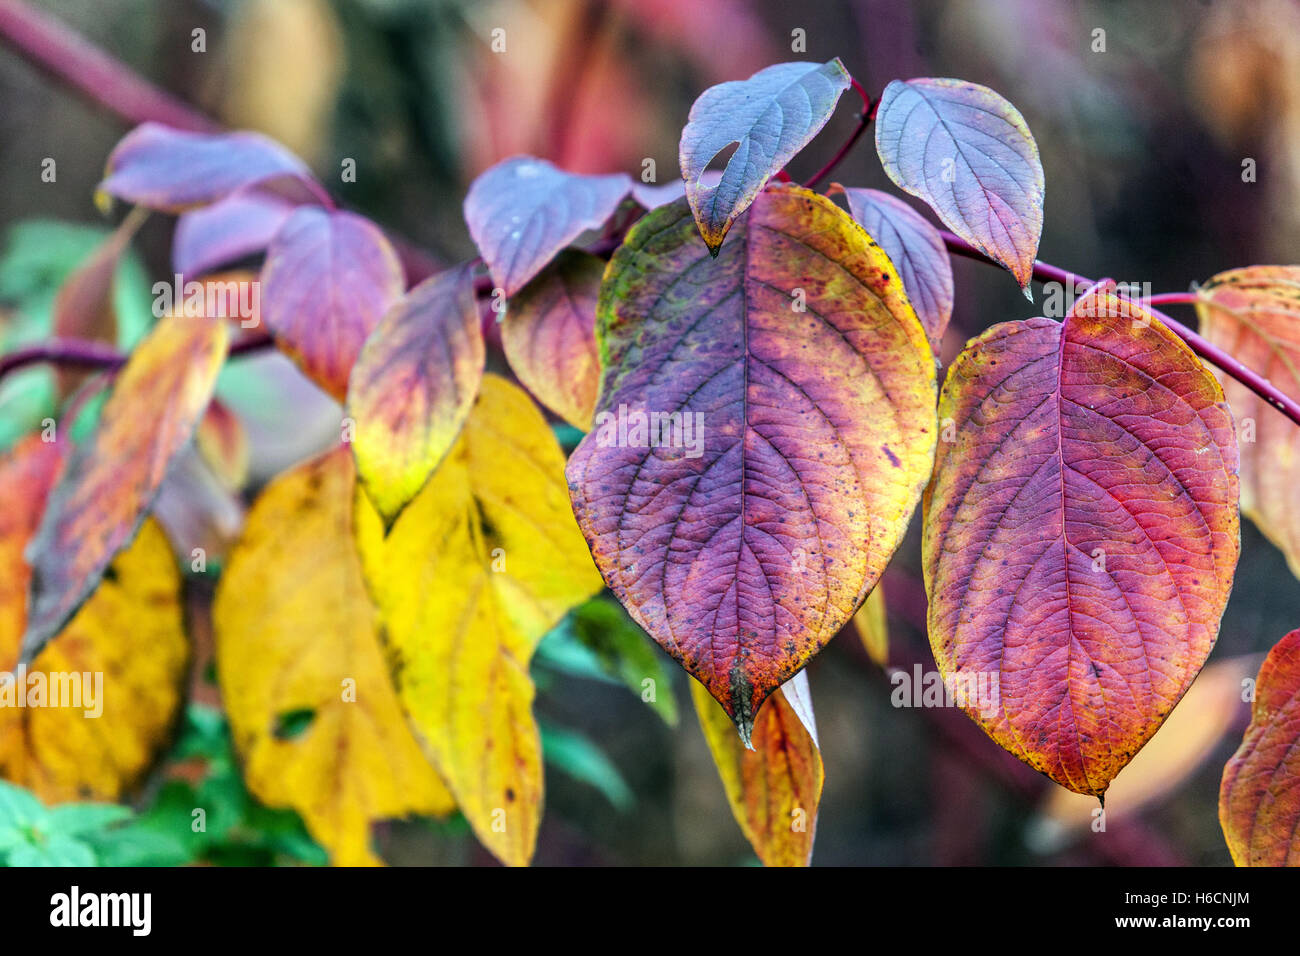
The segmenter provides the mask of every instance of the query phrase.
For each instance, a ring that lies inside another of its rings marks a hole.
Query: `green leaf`
[[[0,833],[6,829],[31,828],[44,828],[48,823],[48,811],[35,796],[26,790],[4,781],[0,781]]]
[[[627,812],[636,802],[622,775],[601,749],[592,740],[577,732],[543,722],[539,722],[542,742],[543,756],[546,763],[576,780],[594,787],[620,812]]]
[[[60,834],[51,834],[38,843],[27,843],[10,850],[6,864],[11,867],[93,867],[99,865],[94,853],[87,844],[72,837]]]
[[[597,597],[576,608],[572,620],[575,639],[590,651],[603,671],[646,701],[668,725],[675,726],[678,718],[677,705],[669,670],[649,637],[615,601]]]
[[[49,811],[47,827],[51,834],[60,834],[68,836],[78,836],[109,828],[134,816],[129,808],[114,804],[92,803],[69,803],[54,807]]]

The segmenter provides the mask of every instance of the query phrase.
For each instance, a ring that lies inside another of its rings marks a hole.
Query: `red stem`
[[[874,118],[880,100],[872,101],[862,86],[855,80],[850,77],[850,83],[863,101],[863,110],[859,117],[858,123],[850,136],[826,164],[807,181],[806,188],[812,189],[832,172],[844,158],[860,138]]]
[[[1264,377],[1194,331],[1154,307],[1160,304],[1194,304],[1198,301],[1193,293],[1167,293],[1149,297],[1143,303],[1149,312],[1163,323],[1199,356],[1245,386],[1296,424],[1300,426],[1300,404],[1279,390]],[[1055,266],[1036,260],[1033,269],[1033,278],[1041,282],[1058,282],[1072,290],[1080,286],[1092,285],[1094,281]],[[956,235],[940,230],[945,246],[954,254],[996,265],[996,262]]]
[[[1154,295],[1145,300],[1146,305],[1173,305],[1177,304],[1194,305],[1198,303],[1198,296],[1194,293],[1186,293],[1173,292]]]
[[[16,0],[0,0],[0,37],[32,63],[75,90],[91,102],[106,107],[133,124],[152,120],[180,129],[204,132],[217,131],[218,125],[206,115],[148,82],[52,18]]]
[[[90,340],[56,338],[33,344],[0,356],[0,380],[12,372],[27,366],[47,362],[84,369],[115,370],[124,364],[128,357],[110,345]],[[243,337],[231,344],[228,351],[228,358],[238,357],[274,346],[274,339],[267,333],[258,333]]]

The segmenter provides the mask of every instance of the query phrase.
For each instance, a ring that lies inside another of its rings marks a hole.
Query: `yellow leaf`
[[[758,713],[751,737],[752,749],[745,748],[729,716],[699,681],[691,681],[692,695],[700,723],[712,753],[735,819],[765,866],[807,866],[811,859],[817,814],[824,776],[805,672],[800,672],[769,697]]]
[[[179,708],[188,655],[180,596],[180,578],[172,552],[156,521],[147,520],[133,544],[117,558],[102,583],[67,625],[24,671],[17,669],[30,571],[22,552],[39,519],[47,493],[62,463],[64,445],[42,443],[35,435],[0,461],[0,499],[6,503],[0,521],[0,669],[15,676],[9,693],[23,692],[23,706],[0,706],[0,776],[31,790],[47,803],[79,799],[118,800],[139,783],[167,739]],[[43,706],[33,706],[36,685],[46,688]],[[52,706],[56,687],[60,706]]]
[[[337,865],[377,863],[368,843],[370,821],[415,813],[440,815],[450,812],[455,805],[425,758],[404,719],[383,659],[377,615],[366,591],[352,532],[352,504],[357,480],[350,450],[341,446],[275,479],[250,509],[246,529],[220,581],[214,605],[217,670],[225,704],[249,790],[267,805],[294,807]]]
[[[571,512],[563,477],[564,457],[544,419],[524,392],[496,376],[488,375],[456,445],[384,538],[380,518],[363,494],[357,497],[357,528],[366,575],[381,609],[400,700],[420,738],[482,843],[507,865],[524,865],[532,858],[541,809],[543,782],[539,733],[531,709],[535,691],[527,668],[538,641],[572,607],[600,590],[601,582]]]
[[[882,668],[887,668],[889,643],[884,589],[881,581],[871,591],[862,607],[855,614],[853,622],[862,643],[872,661]]]
[[[223,113],[226,121],[232,127],[256,129],[266,133],[299,155],[317,161],[328,141],[331,121],[344,71],[342,28],[329,0],[246,0],[236,6],[222,43],[226,62],[227,90]]]

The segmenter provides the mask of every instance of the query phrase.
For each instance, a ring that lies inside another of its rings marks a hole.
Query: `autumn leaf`
[[[952,440],[940,442],[933,480],[926,494],[923,548],[931,646],[943,677],[968,714],[1001,746],[1072,791],[1098,795],[1154,733],[1196,676],[1214,644],[1239,553],[1237,452],[1231,419],[1217,382],[1184,344],[1150,314],[1113,294],[1113,285],[1088,292],[1060,323],[1041,318],[1002,323],[972,341],[951,368],[940,396],[939,418]],[[958,693],[969,686],[996,688],[981,698]]]
[[[188,211],[178,217],[173,237],[172,263],[174,271],[188,278],[194,278],[241,259],[264,251],[297,206],[290,200],[255,188],[236,192],[212,204]]]
[[[1300,630],[1293,630],[1274,646],[1265,659],[1255,683],[1251,722],[1237,751],[1225,766],[1219,797],[1220,821],[1233,859],[1237,866],[1300,866],[1300,745]]]
[[[843,91],[849,87],[849,75],[838,58],[822,64],[794,62],[769,66],[743,81],[726,82],[709,88],[693,104],[679,144],[679,160],[687,198],[706,246],[715,254],[738,216],[746,210],[771,177],[782,170],[828,121]],[[718,182],[710,184],[701,180],[711,160],[732,144],[736,146]]]
[[[607,583],[638,623],[722,703],[745,739],[765,697],[795,674],[852,617],[898,545],[930,471],[935,440],[933,355],[891,262],[854,222],[829,200],[797,187],[763,191],[714,259],[697,239],[689,207],[683,200],[647,213],[609,263],[596,321],[604,369],[595,425],[571,457],[567,473],[575,514]]]
[[[1023,289],[1028,287],[1042,229],[1045,182],[1037,147],[1021,114],[1009,102],[988,87],[953,79],[919,78],[906,81],[894,80],[886,87],[876,113],[876,146],[885,171],[896,185],[929,204],[949,228],[1012,272]]]
[[[487,375],[460,437],[449,455],[384,538],[379,516],[363,496],[357,500],[357,533],[367,580],[380,608],[399,698],[416,732],[482,844],[509,865],[526,865],[532,857],[541,810],[543,782],[540,739],[532,711],[534,691],[528,665],[539,640],[573,607],[600,590],[600,582],[569,511],[562,480],[563,456],[542,417],[525,393],[495,375]]]
[[[632,183],[627,174],[589,175],[567,173],[548,162],[531,156],[517,156],[506,159],[482,173],[469,188],[464,204],[464,217],[470,233],[488,267],[493,281],[509,298],[521,289],[564,248],[574,242],[584,231],[601,228],[628,194]]]
[[[1202,334],[1248,368],[1255,370],[1288,395],[1300,396],[1300,266],[1257,266],[1219,273],[1196,292]],[[1300,431],[1285,415],[1231,376],[1218,375],[1237,423],[1241,445],[1241,508],[1283,553],[1293,573],[1300,578]]]
[[[364,218],[350,213],[305,206],[293,212],[269,246],[261,277],[261,313],[281,349],[320,387],[340,402],[346,399],[349,375],[364,342],[404,291],[404,275],[399,259],[379,228]]]
[[[240,418],[228,405],[214,398],[200,420],[195,435],[195,446],[202,460],[227,490],[234,491],[241,489],[248,482],[251,454],[249,436]]]
[[[189,442],[199,418],[211,399],[217,375],[225,359],[228,331],[220,319],[169,315],[160,320],[120,371],[92,436],[76,448],[49,499],[29,553],[32,569],[30,613],[22,643],[22,660],[29,661],[59,632],[94,589],[113,558],[132,540],[175,455]]]
[[[349,449],[340,446],[272,480],[251,509],[245,531],[220,580],[213,608],[217,673],[248,790],[266,805],[297,809],[314,838],[327,848],[335,865],[378,863],[371,849],[369,831],[372,822],[412,814],[446,815],[455,804],[422,753],[403,716],[382,652],[379,620],[365,586],[352,534],[355,469]]]
[[[412,290],[389,310],[364,345],[351,374],[346,412],[356,423],[353,449],[363,486],[388,527],[419,491],[449,451],[468,416],[483,375],[486,355],[471,266],[466,265],[435,275]]]
[[[824,774],[805,672],[800,672],[770,697],[753,728],[752,749],[747,749],[736,735],[730,719],[702,684],[690,682],[696,711],[737,822],[765,866],[808,866],[811,860],[818,807],[823,785]]]
[[[301,189],[323,197],[325,191],[316,183],[304,163],[278,143],[258,133],[244,131],[212,134],[185,131],[148,121],[135,128],[119,142],[108,159],[104,180],[99,184],[98,193],[160,211],[177,212],[210,203],[243,188],[285,180],[296,182]]]
[[[1105,795],[1105,822],[1111,825],[1136,818],[1146,807],[1156,807],[1181,790],[1234,726],[1248,709],[1243,699],[1243,683],[1254,670],[1258,658],[1251,654],[1212,661],[1199,674],[1180,703],[1120,776],[1116,777]],[[1074,840],[1090,835],[1099,807],[1095,797],[1052,786],[1045,795],[1036,817],[1027,829],[1026,840],[1038,852],[1056,852]]]
[[[115,344],[118,338],[115,292],[115,281],[122,257],[134,235],[147,216],[147,212],[138,208],[128,215],[118,227],[67,280],[60,289],[54,302],[52,323],[54,335],[59,338],[86,340]],[[57,374],[59,396],[65,399],[86,381],[87,373],[59,369]]]
[[[565,250],[552,264],[510,300],[502,326],[502,342],[507,360],[522,384],[544,404],[579,429],[589,429],[599,387],[600,361],[595,342],[594,325],[597,299],[605,265],[599,258],[577,250]]]
[[[837,188],[844,193],[851,215],[881,247],[894,265],[925,329],[934,353],[938,356],[944,333],[952,314],[954,290],[950,259],[938,230],[906,203],[886,193],[871,189],[839,187],[833,183],[832,192]]]
[[[182,626],[181,581],[170,546],[156,523],[147,521],[134,543],[115,560],[110,574],[75,616],[24,671],[18,665],[30,570],[22,554],[38,522],[48,494],[64,462],[66,445],[32,435],[0,460],[0,499],[7,503],[0,515],[0,671],[12,676],[8,684],[0,684],[0,776],[34,791],[46,803],[85,799],[117,800],[136,788],[166,743],[179,707],[189,650]],[[56,687],[72,691],[72,700],[53,706]],[[44,688],[43,706],[32,702],[37,686]]]
[[[879,667],[884,668],[888,667],[889,651],[889,640],[885,598],[883,583],[877,583],[862,606],[854,615],[853,622],[863,646],[871,660]]]

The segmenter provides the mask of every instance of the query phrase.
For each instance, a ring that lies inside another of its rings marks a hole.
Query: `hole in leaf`
[[[277,715],[273,733],[276,738],[282,740],[292,740],[305,732],[315,718],[315,710],[308,708],[302,708],[283,712]]]
[[[733,141],[717,152],[706,165],[706,169],[718,168],[723,170],[740,145],[739,141]]]

